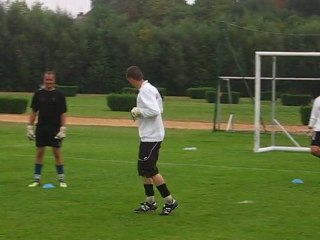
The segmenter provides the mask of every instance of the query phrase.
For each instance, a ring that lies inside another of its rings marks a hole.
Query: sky
[[[83,12],[85,13],[89,11],[90,9],[91,4],[91,0],[25,0],[28,5],[28,6],[32,6],[35,2],[40,2],[44,4],[42,5],[52,10],[56,10],[57,8],[58,7],[70,13],[74,16],[76,16],[79,12]],[[193,4],[195,0],[186,0],[188,4]]]

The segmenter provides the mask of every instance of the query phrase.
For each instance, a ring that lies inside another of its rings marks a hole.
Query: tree
[[[320,1],[318,0],[308,0],[307,4],[305,0],[288,0],[288,8],[292,10],[296,11],[306,16],[319,15],[320,15]]]

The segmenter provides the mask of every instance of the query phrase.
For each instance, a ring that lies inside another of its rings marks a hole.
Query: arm
[[[319,117],[320,100],[320,98],[316,98],[316,99],[313,104],[312,110],[310,116],[308,127],[310,129],[312,129],[315,125]]]
[[[66,123],[66,112],[62,114],[61,115],[61,127],[65,127]]]
[[[29,117],[28,125],[34,126],[32,125],[34,125],[37,114],[37,112],[36,112],[32,109],[30,114]]]
[[[36,112],[32,109],[30,114],[29,117],[27,128],[27,136],[29,140],[34,140],[35,138],[36,137],[33,129],[35,121],[37,114],[37,112]]]
[[[150,118],[155,117],[161,114],[162,112],[162,107],[160,103],[160,101],[158,101],[158,98],[160,98],[160,93],[148,92],[144,94],[142,94],[140,99],[142,103],[141,114],[143,117]]]
[[[67,110],[66,101],[65,97],[63,97],[61,107],[61,112],[62,112],[60,116],[60,128],[58,133],[56,134],[55,139],[62,139],[66,138],[66,129],[67,131],[66,124],[66,114]]]

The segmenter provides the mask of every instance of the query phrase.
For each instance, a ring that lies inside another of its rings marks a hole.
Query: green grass
[[[136,163],[138,143],[137,128],[87,127],[69,126],[68,135],[63,147],[68,185],[67,189],[56,188],[48,190],[40,188],[32,189],[26,187],[32,178],[35,149],[33,143],[26,140],[24,124],[0,123],[0,170],[1,218],[0,239],[20,240],[65,239],[71,240],[144,239],[192,240],[197,239],[231,240],[320,239],[320,231],[318,225],[319,211],[319,186],[320,180],[319,160],[306,153],[293,153],[275,152],[259,154],[252,152],[253,144],[253,133],[232,133],[168,129],[166,138],[161,149],[159,167],[165,178],[170,189],[182,206],[171,216],[163,217],[156,214],[138,215],[132,211],[143,198],[143,189],[136,173]],[[43,171],[43,183],[56,183],[56,176],[51,152],[48,148]],[[304,179],[304,184],[294,184],[290,182],[296,178]],[[183,151],[184,147],[196,147],[197,151]],[[163,204],[157,192],[156,198],[159,204]],[[238,203],[246,200],[254,202],[246,204]],[[299,141],[305,141],[305,137],[298,136]]]
[[[185,97],[174,97],[166,96],[164,103],[164,119],[168,120],[212,122],[213,118],[215,105],[208,103],[204,100],[196,100]],[[121,112],[111,111],[107,106],[106,99],[106,95],[85,95],[79,94],[78,96],[68,98],[68,116],[90,117],[113,118],[128,119],[130,115],[126,112]],[[230,114],[234,114],[234,123],[253,123],[254,119],[254,107],[250,100],[242,97],[239,104],[221,104],[221,120],[219,121],[226,123]],[[276,111],[276,117],[279,122],[285,125],[301,125],[299,110],[299,107],[287,106],[282,106],[278,100]],[[262,101],[261,110],[262,108],[262,118],[267,125],[271,122],[271,103],[268,101]],[[31,93],[0,93],[0,96],[11,95],[24,97],[31,100]]]

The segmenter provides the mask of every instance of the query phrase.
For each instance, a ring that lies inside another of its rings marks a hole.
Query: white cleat
[[[32,188],[40,186],[40,182],[39,181],[36,181],[32,182],[32,183],[27,186],[31,188]]]
[[[60,182],[59,185],[61,188],[67,188],[67,184],[64,182]]]

